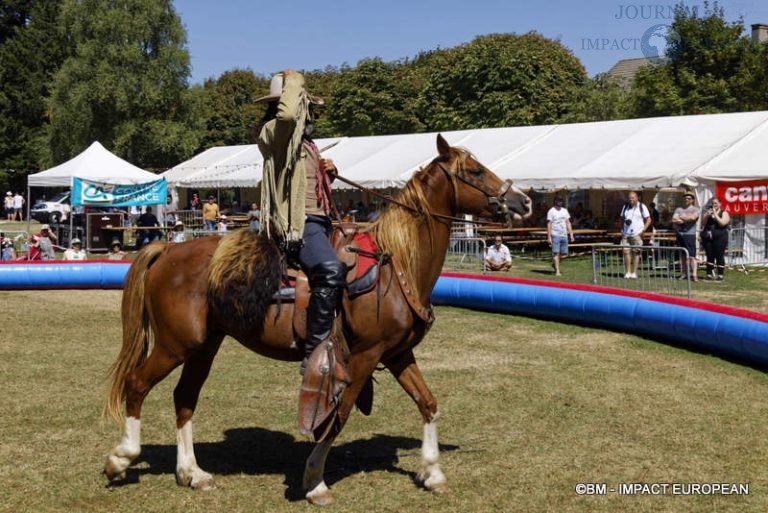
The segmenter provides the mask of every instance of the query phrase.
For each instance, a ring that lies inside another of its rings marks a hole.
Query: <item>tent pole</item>
[[[31,219],[30,215],[31,209],[31,188],[28,180],[27,195],[27,199],[26,203],[27,207],[27,230],[26,228],[27,236],[27,261],[30,257],[30,252],[31,236],[30,232],[31,228]]]

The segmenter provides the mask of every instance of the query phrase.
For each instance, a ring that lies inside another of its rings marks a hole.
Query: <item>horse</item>
[[[257,353],[283,361],[301,361],[304,352],[291,323],[293,304],[272,302],[273,281],[282,279],[281,254],[261,236],[244,229],[222,237],[206,237],[178,244],[154,243],[142,249],[128,273],[121,306],[123,329],[122,348],[111,370],[111,385],[103,414],[123,423],[123,439],[109,452],[104,471],[110,482],[124,478],[126,470],[140,453],[141,406],[150,389],[183,363],[182,373],[173,394],[176,414],[177,444],[176,483],[196,489],[215,488],[213,476],[198,467],[193,448],[192,419],[198,397],[225,334]],[[416,404],[423,419],[422,469],[418,475],[420,485],[436,493],[448,492],[447,480],[440,467],[437,432],[438,408],[416,362],[412,348],[422,340],[434,319],[429,299],[444,262],[454,216],[466,213],[488,219],[502,219],[508,225],[531,215],[531,200],[508,180],[503,181],[466,150],[450,146],[441,135],[437,135],[437,157],[413,175],[394,201],[368,229],[379,250],[391,255],[392,265],[380,265],[376,292],[344,297],[338,323],[346,341],[349,383],[340,396],[331,431],[317,442],[306,461],[303,479],[307,502],[324,506],[334,499],[323,478],[326,456],[356,403],[369,415],[373,391],[371,377],[379,363],[385,366]],[[120,409],[125,402],[125,418]],[[253,269],[266,269],[260,274]]]

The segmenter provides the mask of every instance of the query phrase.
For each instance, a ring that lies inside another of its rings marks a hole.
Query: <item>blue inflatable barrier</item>
[[[688,306],[694,302],[679,301],[683,304],[673,304],[668,297],[662,301],[611,293],[608,288],[604,291],[592,291],[553,287],[551,283],[539,285],[463,277],[440,276],[432,294],[432,301],[436,304],[450,305],[488,311],[501,312],[554,320],[568,323],[602,327],[691,346],[703,351],[724,355],[747,361],[762,367],[768,366],[768,324],[760,314],[724,307],[729,313],[725,313]]]
[[[0,290],[43,289],[97,289],[122,288],[131,262],[111,261],[85,261],[81,262],[63,261],[47,261],[45,262],[17,263],[3,263],[0,267]]]

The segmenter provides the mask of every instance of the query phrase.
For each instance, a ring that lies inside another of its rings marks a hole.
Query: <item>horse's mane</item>
[[[433,221],[430,208],[425,196],[423,189],[429,170],[435,163],[437,159],[415,173],[396,197],[397,201],[411,208],[407,209],[395,203],[390,204],[376,222],[371,226],[370,231],[379,250],[393,255],[401,265],[408,281],[417,296],[420,294],[417,278],[420,274],[418,252],[425,242],[420,239],[419,227],[426,221],[430,238],[428,243],[432,245]]]

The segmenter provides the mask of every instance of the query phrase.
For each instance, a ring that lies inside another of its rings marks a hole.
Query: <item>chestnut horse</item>
[[[179,244],[154,243],[141,251],[128,274],[122,302],[123,346],[112,370],[112,386],[104,413],[120,421],[122,401],[126,403],[123,438],[109,453],[104,472],[110,480],[121,478],[140,452],[141,405],[150,389],[179,365],[185,364],[174,392],[177,435],[176,482],[199,490],[214,487],[213,476],[199,468],[194,455],[191,421],[201,389],[225,334],[259,354],[284,361],[301,361],[304,349],[296,343],[292,324],[293,304],[265,306],[260,312],[247,304],[270,298],[275,288],[269,283],[280,270],[275,245],[244,229],[223,237],[207,237]],[[306,463],[303,481],[309,503],[326,504],[333,500],[324,480],[324,464],[332,444],[379,363],[384,364],[417,405],[424,421],[420,482],[435,493],[447,491],[446,479],[438,464],[437,403],[424,381],[411,349],[423,338],[432,322],[429,299],[444,262],[451,229],[450,215],[469,214],[493,219],[501,217],[509,224],[531,214],[531,200],[508,181],[503,181],[465,150],[452,147],[438,134],[437,141],[438,157],[411,178],[397,199],[370,228],[378,248],[390,254],[399,266],[383,265],[380,269],[377,292],[344,298],[340,323],[349,350],[347,366],[351,381],[342,394],[330,432],[315,446]],[[251,270],[258,267],[269,268],[262,277]],[[259,300],[244,299],[249,294],[262,294]],[[234,303],[227,306],[221,298],[232,296]]]

